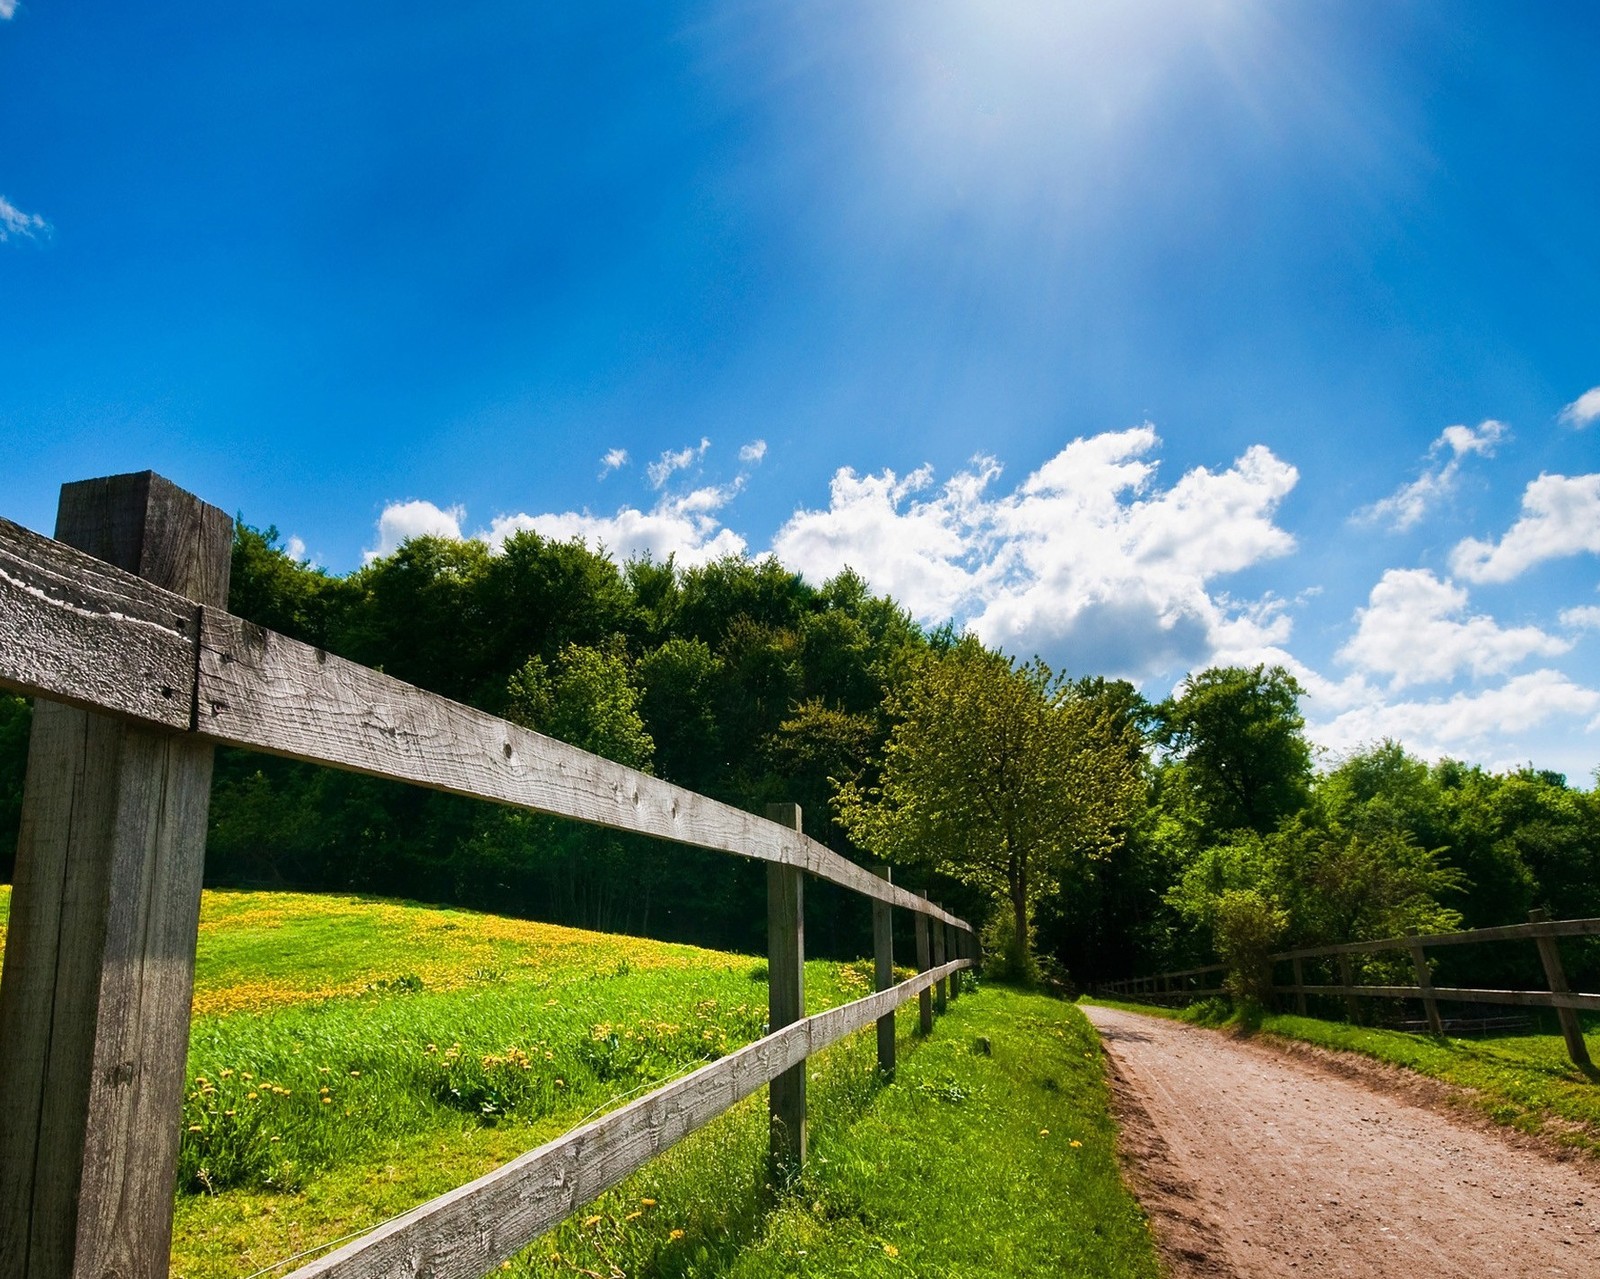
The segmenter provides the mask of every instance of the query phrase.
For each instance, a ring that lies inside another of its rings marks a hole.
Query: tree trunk
[[[1010,896],[1014,919],[1016,959],[1025,966],[1029,954],[1028,885],[1027,863],[1025,858],[1013,852],[1010,861]]]

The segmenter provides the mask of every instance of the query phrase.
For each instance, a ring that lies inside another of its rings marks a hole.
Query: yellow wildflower
[[[894,1245],[886,1242],[883,1246],[883,1250],[886,1255],[892,1258],[899,1256],[899,1249]]]
[[[677,1240],[683,1238],[685,1233],[682,1229],[675,1229],[670,1232],[669,1237],[670,1240]]]

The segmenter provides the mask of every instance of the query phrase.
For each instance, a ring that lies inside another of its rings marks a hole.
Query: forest
[[[1386,740],[1338,760],[1318,759],[1305,735],[1297,682],[1280,667],[1214,668],[1192,673],[1166,701],[1150,702],[1129,683],[998,654],[948,626],[929,632],[849,570],[817,586],[768,559],[727,558],[692,568],[640,558],[619,565],[601,551],[523,531],[493,549],[481,541],[421,537],[343,577],[290,558],[272,527],[236,529],[230,610],[265,626],[754,812],[781,800],[800,804],[808,833],[853,861],[892,865],[895,879],[980,922],[1001,970],[1074,984],[1209,961],[1237,944],[1310,945],[1520,921],[1537,905],[1562,918],[1600,915],[1600,794],[1533,767],[1499,773],[1450,759],[1427,764]],[[765,880],[759,865],[243,751],[220,750],[215,775],[206,871],[208,885],[351,891],[749,950],[763,946]],[[10,879],[25,767],[29,706],[0,696],[0,876]],[[871,934],[866,908],[819,883],[807,891],[808,950],[821,956],[862,954]],[[1469,978],[1478,962],[1469,957],[1451,960]]]

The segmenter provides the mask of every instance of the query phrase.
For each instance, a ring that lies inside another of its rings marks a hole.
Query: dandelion
[[[240,1078],[247,1081],[253,1080],[254,1077],[252,1073],[246,1071],[244,1072],[240,1072]]]
[[[1043,1137],[1049,1135],[1049,1128],[1042,1128],[1039,1132],[1039,1136]]]
[[[353,1070],[349,1072],[351,1078],[359,1078],[361,1073],[359,1070]]]
[[[1073,1148],[1081,1148],[1082,1142],[1078,1140],[1073,1140],[1068,1144]]]
[[[599,1214],[586,1218],[583,1224],[585,1228],[591,1228],[599,1224],[601,1220]]]
[[[201,1125],[191,1125],[187,1131],[196,1133],[202,1131]]]
[[[252,1091],[247,1094],[247,1100],[258,1100],[258,1092]]]
[[[653,1207],[657,1205],[657,1201],[655,1198],[645,1197],[639,1200],[644,1207]]]
[[[321,1104],[328,1105],[332,1105],[332,1099],[328,1096],[323,1096],[321,1099]]]
[[[644,1214],[639,1210],[635,1210],[625,1216],[625,1221],[632,1221],[639,1218]]]
[[[669,1234],[669,1239],[674,1241],[683,1238],[686,1233],[681,1229],[673,1229]]]
[[[886,1255],[892,1258],[899,1257],[899,1249],[894,1245],[886,1242],[883,1246],[883,1250]]]

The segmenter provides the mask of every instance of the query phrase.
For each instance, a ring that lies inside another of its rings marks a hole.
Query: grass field
[[[1564,1041],[1559,1034],[1514,1034],[1475,1039],[1437,1038],[1424,1034],[1358,1026],[1286,1014],[1264,1014],[1254,1026],[1254,1032],[1365,1055],[1465,1089],[1463,1101],[1496,1121],[1562,1144],[1600,1154],[1600,1081],[1577,1068],[1567,1057]],[[1214,1005],[1198,1005],[1184,1011],[1113,1001],[1095,1001],[1122,1008],[1208,1024],[1222,1024]],[[1600,1042],[1590,1034],[1591,1053],[1600,1053]]]
[[[183,1279],[286,1273],[280,1262],[372,1225],[457,1185],[665,1079],[760,1035],[766,1016],[764,960],[450,910],[347,897],[218,892],[203,901],[172,1272]],[[519,1276],[1015,1275],[1158,1276],[1144,1216],[1118,1178],[1098,1041],[1070,1004],[991,988],[956,1002],[928,1041],[914,1036],[915,1005],[901,1011],[900,1078],[887,1087],[878,1079],[870,1029],[811,1061],[811,1160],[802,1179],[776,1196],[764,1185],[765,1099],[760,1093],[684,1142],[511,1262]],[[860,996],[871,988],[868,964],[808,963],[807,1002],[812,1012]]]

